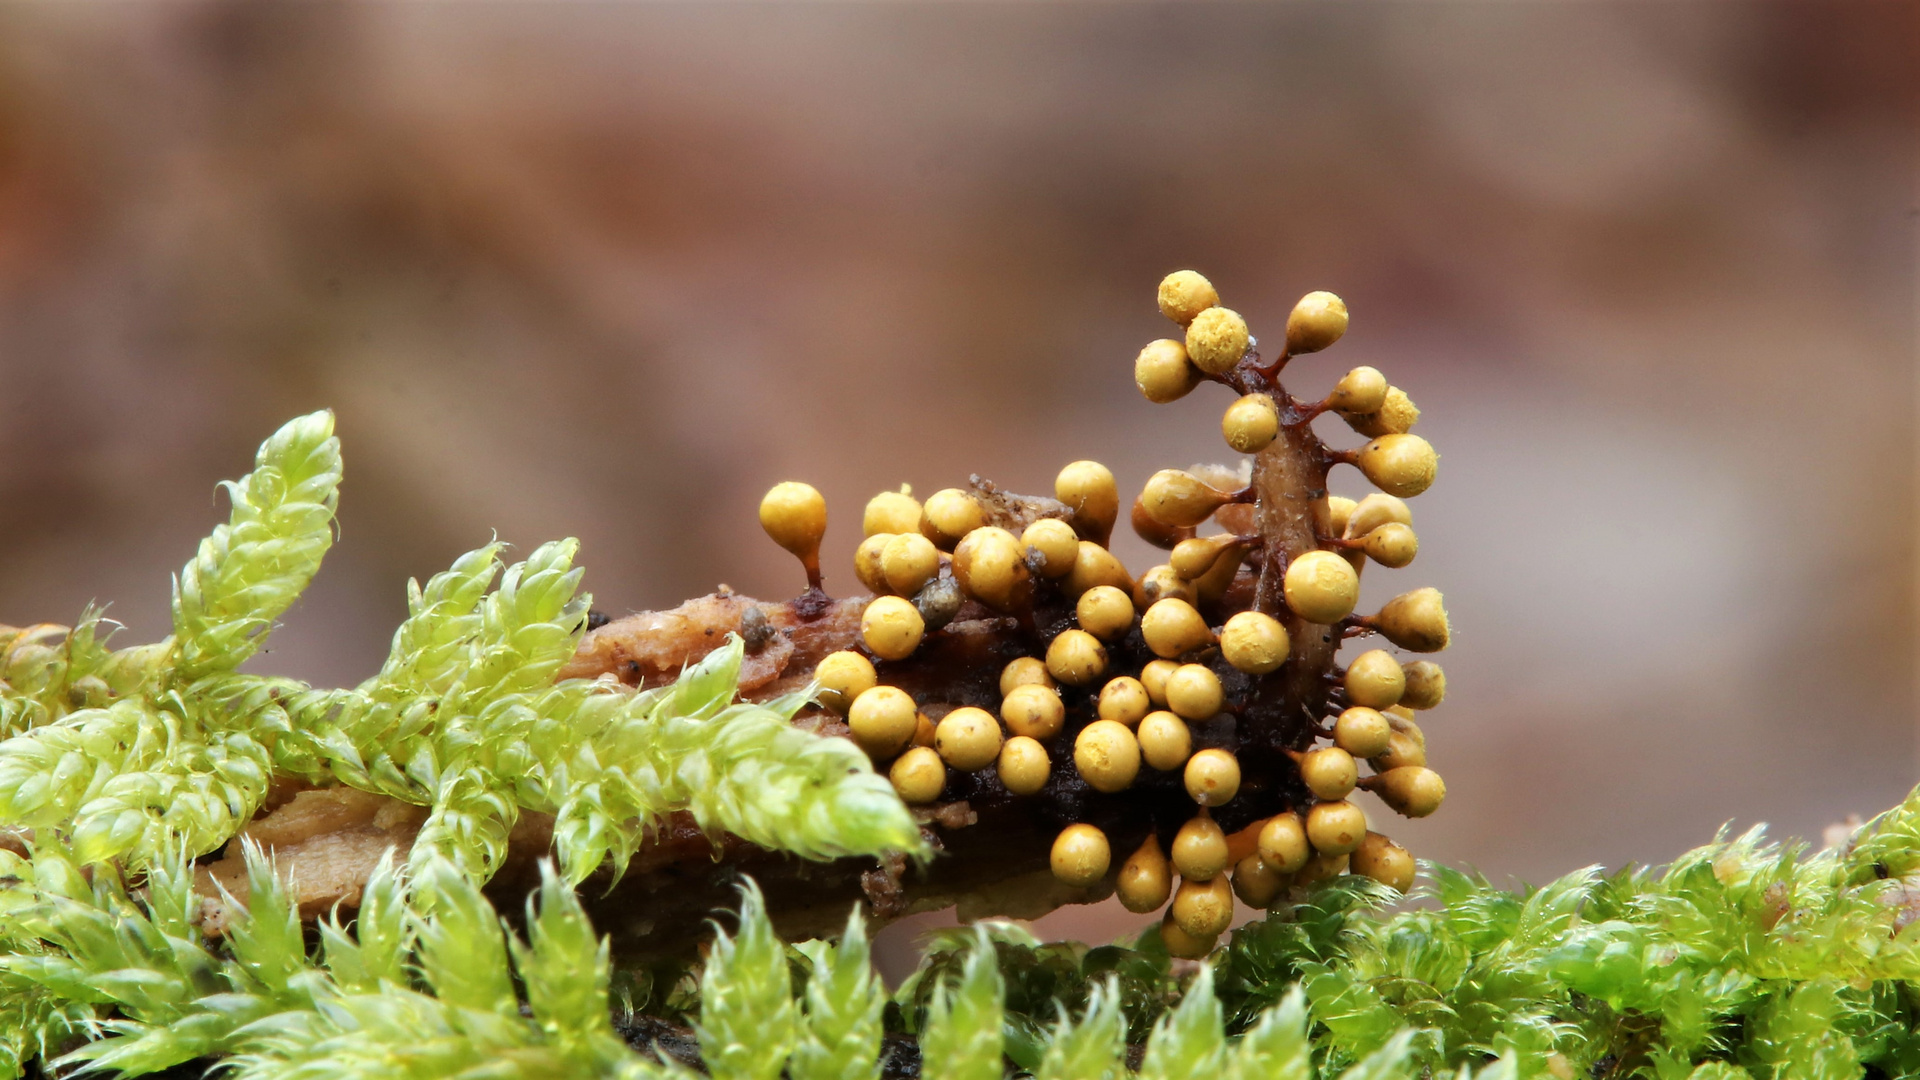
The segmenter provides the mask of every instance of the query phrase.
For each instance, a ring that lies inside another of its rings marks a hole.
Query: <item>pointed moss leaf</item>
[[[1004,985],[999,972],[992,940],[984,929],[978,928],[956,983],[943,981],[933,992],[921,1036],[922,1076],[930,1080],[997,1080],[1003,1073],[1003,1049]]]
[[[389,656],[379,675],[361,689],[371,694],[394,698],[408,692],[439,694],[446,692],[466,670],[471,644],[480,632],[483,619],[481,611],[489,586],[502,567],[498,556],[503,546],[497,541],[461,555],[449,569],[433,576],[423,590],[414,580],[408,583],[408,616],[394,635]]]
[[[1189,986],[1178,1007],[1167,1014],[1156,1026],[1149,1041],[1139,1074],[1142,1080],[1177,1080],[1214,1075],[1221,1067],[1225,1057],[1222,1009],[1214,991],[1214,977],[1211,965],[1201,967]]]
[[[418,863],[410,875],[410,901],[417,906],[423,899],[431,902],[431,914],[416,916],[414,928],[421,972],[440,1000],[458,1008],[502,1015],[518,1016],[518,1001],[510,978],[502,925],[478,888],[460,868],[443,858],[427,858]]]
[[[310,969],[299,908],[269,855],[249,839],[242,846],[249,886],[245,918],[236,921],[227,938],[238,970],[240,985],[279,1001],[299,996],[304,990],[295,986]]]
[[[1266,1010],[1230,1051],[1227,1074],[1237,1080],[1314,1080],[1313,1047],[1308,1035],[1309,1020],[1305,996],[1296,985],[1288,991],[1278,1004]]]
[[[149,865],[144,883],[144,902],[148,918],[159,933],[171,938],[191,940],[198,931],[201,898],[194,888],[193,862],[188,849],[181,845]]]
[[[804,708],[815,701],[819,688],[817,684],[810,683],[807,687],[799,691],[774,697],[762,703],[764,707],[784,720],[790,721]]]
[[[770,1080],[779,1075],[798,1037],[797,1018],[785,948],[774,932],[757,885],[749,879],[741,885],[742,903],[737,934],[718,933],[712,945],[701,981],[701,1004],[698,1030],[703,1058],[715,1080]]]
[[[583,1070],[592,1066],[596,1041],[612,1037],[608,990],[610,965],[607,944],[595,934],[573,890],[564,886],[549,862],[542,861],[538,902],[529,901],[527,943],[513,939],[513,951],[532,1017],[544,1030],[546,1037]]]
[[[443,777],[427,818],[416,837],[409,854],[409,871],[416,876],[429,861],[456,868],[475,882],[485,882],[506,859],[508,839],[518,815],[518,805],[507,792],[500,791],[489,774],[474,770],[448,773]]]
[[[1408,1067],[1413,1050],[1415,1033],[1411,1031],[1402,1031],[1391,1039],[1383,1046],[1340,1074],[1339,1080],[1399,1080],[1410,1073]]]
[[[653,753],[668,796],[683,803],[703,826],[725,830],[762,845],[814,858],[899,851],[919,853],[925,848],[917,826],[889,782],[874,771],[870,761],[849,740],[822,736],[795,727],[763,707],[748,702],[727,707],[705,719],[663,713],[681,698],[676,694],[655,711],[659,737]]]
[[[179,677],[188,680],[237,666],[262,645],[275,619],[285,612],[313,577],[332,540],[332,525],[341,474],[341,460],[331,412],[321,411],[288,422],[261,446],[253,473],[226,486],[232,505],[229,522],[216,528],[176,579],[173,605]]]
[[[469,649],[469,663],[461,677],[460,696],[475,702],[485,702],[501,695],[540,689],[552,683],[556,671],[573,655],[588,609],[589,597],[575,594],[583,572],[571,566],[579,541],[570,539],[542,544],[524,561],[508,567],[501,576],[500,585],[483,603],[478,633]]]
[[[411,946],[403,883],[392,849],[383,853],[362,891],[361,902],[352,919],[352,933],[341,923],[338,909],[319,922],[326,970],[336,984],[349,991],[374,991],[385,981],[401,985],[405,980],[405,965]]]
[[[1121,993],[1117,979],[1111,978],[1092,987],[1085,1011],[1077,1023],[1062,1009],[1046,1043],[1042,1058],[1034,1073],[1037,1080],[1121,1080],[1125,1077],[1126,1025],[1120,1006]]]
[[[676,715],[696,720],[708,718],[732,701],[737,687],[740,668],[744,658],[744,641],[736,634],[729,634],[725,642],[683,672],[675,684],[671,708]]]
[[[800,1036],[786,1067],[793,1080],[864,1080],[874,1074],[880,1052],[884,1010],[887,1000],[886,989],[871,966],[869,943],[860,907],[854,907],[838,944],[821,941],[808,942],[797,947],[811,964],[800,1021]]]

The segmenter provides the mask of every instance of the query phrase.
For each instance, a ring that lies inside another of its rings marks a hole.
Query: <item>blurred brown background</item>
[[[404,609],[402,587],[497,532],[519,546],[579,535],[598,606],[615,613],[671,604],[723,581],[763,597],[795,591],[799,572],[755,527],[757,496],[780,478],[814,481],[834,506],[829,585],[846,589],[861,502],[906,480],[923,494],[976,473],[1039,492],[1066,460],[1096,456],[1134,490],[1154,468],[1230,456],[1218,437],[1219,392],[1155,408],[1129,382],[1137,347],[1169,331],[1151,297],[1168,269],[1198,267],[1268,337],[1305,290],[1339,291],[1355,315],[1345,342],[1289,373],[1300,394],[1368,362],[1414,394],[1444,461],[1439,484],[1415,505],[1424,553],[1409,570],[1369,575],[1370,602],[1419,583],[1445,590],[1457,625],[1449,702],[1428,726],[1453,795],[1441,815],[1392,830],[1419,854],[1537,880],[1591,862],[1668,859],[1730,819],[1803,835],[1894,802],[1915,778],[1915,147],[1920,8],[1912,4],[1295,4],[630,6],[14,5],[0,14],[0,620],[68,619],[97,597],[143,641],[166,631],[167,577],[223,512],[213,481],[244,472],[256,442],[296,411],[335,407],[348,461],[339,546],[259,667],[338,685],[372,671]],[[1104,935],[1123,923],[1114,910],[1056,915],[1048,930]]]

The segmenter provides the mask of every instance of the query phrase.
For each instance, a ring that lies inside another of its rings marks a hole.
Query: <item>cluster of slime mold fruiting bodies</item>
[[[1437,455],[1411,428],[1419,411],[1372,367],[1351,369],[1321,401],[1296,400],[1279,382],[1289,358],[1329,347],[1346,331],[1347,309],[1336,295],[1315,291],[1293,308],[1281,352],[1263,361],[1246,324],[1199,274],[1181,270],[1160,283],[1159,308],[1185,335],[1149,343],[1136,359],[1136,383],[1151,402],[1171,402],[1210,380],[1238,393],[1222,419],[1227,444],[1252,458],[1249,467],[1158,471],[1131,504],[1131,526],[1169,558],[1135,576],[1107,547],[1123,506],[1112,472],[1092,460],[1066,465],[1050,499],[1010,495],[981,480],[916,501],[907,488],[871,499],[852,568],[873,597],[861,600],[857,637],[816,664],[821,700],[912,806],[965,804],[973,816],[1021,812],[1052,840],[1047,862],[1058,883],[1092,897],[1111,887],[1132,912],[1167,909],[1161,932],[1175,955],[1204,955],[1230,923],[1234,896],[1264,909],[1290,888],[1353,871],[1406,891],[1415,871],[1408,851],[1374,830],[1352,796],[1363,789],[1410,818],[1432,814],[1445,796],[1412,711],[1438,705],[1446,688],[1440,667],[1371,649],[1338,666],[1343,640],[1373,633],[1412,653],[1444,649],[1450,631],[1437,591],[1423,588],[1397,596],[1371,617],[1353,613],[1365,563],[1404,568],[1418,550],[1406,502],[1432,484]],[[809,485],[786,482],[769,491],[759,513],[768,535],[803,560],[811,589],[796,606],[825,610],[818,550],[827,522],[825,501]],[[1329,449],[1310,428],[1327,411],[1372,440],[1356,450]],[[1349,463],[1381,490],[1358,501],[1327,494],[1328,470]]]

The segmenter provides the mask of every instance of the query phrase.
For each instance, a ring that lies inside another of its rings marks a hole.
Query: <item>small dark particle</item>
[[[923,620],[926,631],[931,632],[947,626],[959,612],[963,599],[956,582],[950,576],[941,576],[927,583],[913,598],[913,603]]]
[[[763,609],[758,606],[752,606],[745,609],[742,615],[740,629],[746,652],[750,654],[756,654],[763,650],[777,632],[771,625]]]
[[[1042,574],[1046,565],[1045,557],[1037,548],[1029,546],[1024,549],[1023,561],[1030,573],[1037,576]]]
[[[605,613],[598,610],[589,610],[585,624],[586,630],[591,631],[608,624],[612,621],[611,617]]]
[[[810,622],[820,618],[832,607],[833,601],[820,588],[811,588],[789,602],[789,610],[800,620]]]

